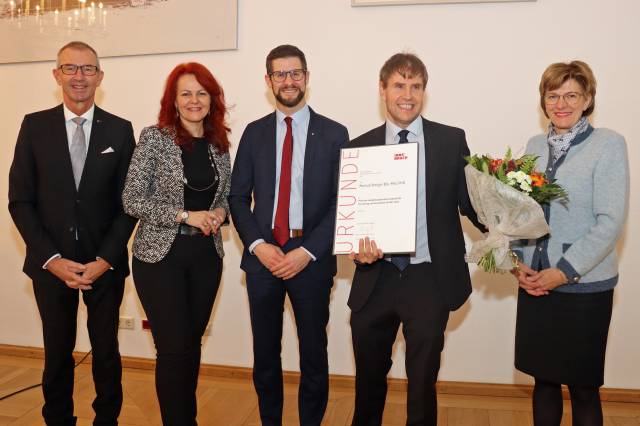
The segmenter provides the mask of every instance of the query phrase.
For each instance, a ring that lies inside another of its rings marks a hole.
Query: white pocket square
[[[115,152],[113,148],[112,147],[108,147],[108,148],[102,151],[101,154],[104,154],[111,153]]]

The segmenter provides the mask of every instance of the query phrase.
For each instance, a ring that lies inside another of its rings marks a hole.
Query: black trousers
[[[392,364],[391,356],[399,325],[402,324],[406,347],[405,367],[408,379],[407,410],[407,425],[437,426],[437,401],[435,387],[440,366],[440,358],[444,343],[444,333],[448,319],[449,311],[435,284],[433,266],[429,263],[409,265],[402,273],[389,262],[383,261],[382,270],[373,292],[364,307],[351,315],[352,336],[356,367],[356,398],[353,425],[362,426],[381,426],[387,388],[387,376]]]
[[[201,340],[209,321],[221,277],[222,261],[216,251],[213,238],[202,236],[190,236],[178,235],[165,258],[156,263],[147,263],[133,258],[133,274],[136,289],[150,324],[157,352],[156,373],[156,388],[163,424],[172,426],[195,425],[197,412],[196,393],[201,353]]]
[[[55,279],[50,281],[34,281],[33,285],[35,297],[42,321],[45,355],[45,363],[43,375],[43,385],[44,403],[42,414],[47,425],[75,425],[73,397],[74,377],[74,360],[72,354],[76,343],[77,315],[80,291],[69,288],[64,282]],[[106,271],[92,286],[92,290],[82,291],[82,298],[87,308],[87,327],[92,349],[92,370],[96,396],[92,404],[95,414],[94,425],[116,425],[122,404],[121,363],[117,340],[119,311],[124,289],[124,278],[116,276],[115,271]]]
[[[282,280],[271,275],[268,271],[256,274],[246,274],[253,339],[254,368],[253,373],[254,384],[258,397],[262,426],[280,426],[282,422],[283,398],[283,385],[281,355],[281,346],[285,295],[288,295],[294,312],[299,346],[301,376],[298,395],[298,405],[300,426],[320,425],[326,408],[328,397],[328,380],[327,327],[329,316],[329,300],[333,280],[331,276],[314,274],[311,265],[290,280]],[[284,248],[285,252],[297,243],[291,240]]]

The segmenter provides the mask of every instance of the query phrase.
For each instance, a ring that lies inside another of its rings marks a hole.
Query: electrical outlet
[[[141,325],[142,329],[146,330],[150,330],[151,328],[149,321],[146,319],[142,319],[141,321]]]
[[[120,317],[119,319],[119,323],[118,327],[121,329],[127,329],[131,330],[134,329],[134,321],[132,317]]]

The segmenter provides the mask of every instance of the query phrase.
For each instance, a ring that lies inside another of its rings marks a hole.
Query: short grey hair
[[[56,67],[61,66],[59,58],[62,52],[67,49],[85,50],[89,50],[95,55],[96,59],[96,65],[100,70],[100,62],[99,57],[95,49],[88,44],[84,42],[80,41],[71,41],[60,48],[57,54]]]

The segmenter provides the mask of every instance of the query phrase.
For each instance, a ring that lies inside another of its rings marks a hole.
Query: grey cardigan
[[[539,156],[536,169],[552,174],[568,193],[569,202],[565,204],[552,200],[547,212],[551,233],[547,238],[514,242],[511,246],[529,266],[535,259],[544,259],[542,267],[558,267],[569,278],[569,282],[556,288],[557,292],[588,293],[604,291],[614,287],[618,280],[618,263],[615,248],[623,227],[627,212],[629,195],[629,168],[626,145],[624,137],[609,129],[594,129],[586,138],[576,138],[565,157],[560,159],[555,165],[548,163],[550,153],[546,135],[535,136],[527,144],[526,152]]]
[[[184,177],[181,150],[174,142],[174,133],[160,129],[156,126],[143,128],[131,161],[122,197],[125,213],[140,219],[133,245],[133,255],[141,261],[152,263],[158,262],[166,256],[177,234],[179,224],[175,221],[178,211],[184,208]],[[228,153],[219,153],[213,146],[209,145],[219,176],[218,187],[210,210],[220,207],[226,211],[228,216],[229,209],[227,199],[230,183],[230,158]],[[224,257],[221,232],[214,236],[216,250],[220,257]]]

